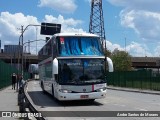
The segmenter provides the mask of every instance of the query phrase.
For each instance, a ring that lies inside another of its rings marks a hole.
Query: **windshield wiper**
[[[70,83],[78,84],[81,83],[85,83],[79,79],[75,79],[70,82],[67,83]]]
[[[102,82],[104,80],[100,79],[93,79],[89,80],[86,80],[83,82],[88,83],[93,83]]]
[[[79,84],[92,83],[100,83],[105,81],[101,79],[97,79],[85,80],[75,79],[74,81],[68,82],[66,83],[73,84]]]

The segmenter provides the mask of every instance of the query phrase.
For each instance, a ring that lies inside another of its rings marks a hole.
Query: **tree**
[[[132,66],[131,57],[128,53],[124,51],[120,51],[117,49],[115,49],[112,54],[111,56],[113,63],[115,72],[116,71],[130,71],[132,69],[131,64]]]
[[[105,56],[107,57],[111,57],[111,53],[112,55],[111,50],[110,52],[107,48],[104,52]]]

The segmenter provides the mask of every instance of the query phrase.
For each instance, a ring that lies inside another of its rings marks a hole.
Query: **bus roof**
[[[79,36],[92,37],[97,37],[99,36],[94,34],[88,33],[58,33],[53,35],[57,37],[58,36]]]

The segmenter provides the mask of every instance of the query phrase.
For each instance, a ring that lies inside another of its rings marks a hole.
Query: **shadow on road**
[[[41,106],[41,108],[50,107],[60,107],[65,106],[63,107],[68,106],[66,107],[73,106],[71,107],[78,106],[100,106],[104,105],[100,103],[95,100],[96,101],[85,100],[69,101],[59,101],[53,98],[53,96],[47,93],[45,93],[41,91],[28,91],[28,93],[34,104],[38,106]]]

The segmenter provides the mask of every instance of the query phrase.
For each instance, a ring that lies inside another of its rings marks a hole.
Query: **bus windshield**
[[[106,82],[104,78],[104,60],[102,59],[71,59],[67,59],[63,60],[59,60],[59,84],[87,84],[104,83]]]
[[[63,37],[57,37],[58,45],[59,55],[62,56],[70,56],[74,55],[72,56],[78,55],[76,56],[82,55],[80,56],[87,55],[95,55],[93,56],[99,55],[97,56],[103,55],[102,48],[102,46],[101,45],[98,37],[76,37],[78,36],[72,37],[74,36],[70,37],[66,37],[67,36]]]

